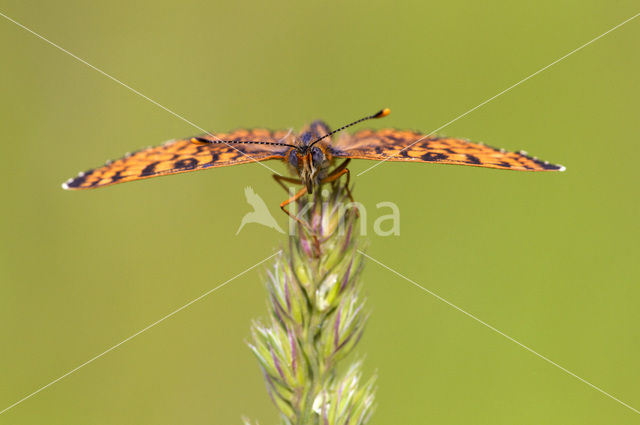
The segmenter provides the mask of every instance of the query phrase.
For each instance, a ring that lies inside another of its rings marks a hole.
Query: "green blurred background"
[[[393,163],[383,165],[355,180],[357,197],[376,216],[375,203],[392,200],[401,208],[401,236],[376,237],[369,222],[369,254],[636,408],[640,408],[640,302],[638,160],[640,156],[639,18],[444,129],[441,133],[476,140],[509,149],[524,149],[546,160],[567,165],[567,173],[517,173],[475,168]],[[283,227],[287,222],[276,209],[284,194],[264,168],[254,164],[160,178],[81,193],[62,191],[61,181],[127,151],[200,132],[6,20],[0,18],[1,78],[0,162],[2,177],[0,306],[0,410],[268,256],[285,243],[285,237],[266,227],[249,225],[235,237],[240,219],[249,209],[242,190],[250,184],[270,206]],[[294,2],[115,1],[107,2],[2,0],[1,11],[204,128],[219,132],[239,127],[297,128],[318,117],[336,127],[387,105],[393,114],[370,124],[431,131],[640,11],[637,1],[602,1]],[[379,373],[376,424],[565,424],[640,423],[640,416],[370,261],[364,272],[366,293],[373,313],[357,355],[365,357],[366,373]],[[251,320],[266,315],[263,265],[0,416],[1,424],[233,424],[243,415],[269,425],[278,417],[266,394],[257,363],[245,345]],[[356,173],[373,164],[363,161],[352,164]]]

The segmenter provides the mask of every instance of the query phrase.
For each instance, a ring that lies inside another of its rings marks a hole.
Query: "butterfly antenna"
[[[251,144],[266,145],[281,146],[296,147],[290,144],[278,142],[253,141],[231,140],[212,140],[206,139],[202,137],[194,137],[189,140],[193,143],[202,145],[207,144]]]
[[[384,108],[375,114],[359,119],[347,125],[341,127],[323,136],[318,138],[312,142],[309,146],[310,147],[323,139],[328,137],[334,134],[347,128],[367,120],[381,118],[387,116],[390,112],[390,108]]]

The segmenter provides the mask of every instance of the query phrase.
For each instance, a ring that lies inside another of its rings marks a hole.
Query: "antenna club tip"
[[[206,139],[193,137],[190,140],[190,142],[194,144],[201,145],[208,144],[208,142]]]
[[[385,117],[390,114],[390,109],[388,108],[384,108],[376,114],[375,115],[374,117],[376,118],[380,118]]]

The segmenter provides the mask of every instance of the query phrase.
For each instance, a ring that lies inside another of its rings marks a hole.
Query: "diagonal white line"
[[[640,415],[640,411],[593,384],[584,379],[567,369],[522,343],[468,312],[430,290],[422,286],[416,282],[358,249],[359,253],[391,272],[431,295],[469,317],[521,347],[547,362],[563,371],[601,393],[631,410]]]
[[[157,325],[200,300],[221,288],[277,255],[282,251],[280,250],[257,263],[219,285],[211,289],[194,299],[137,332],[83,363],[52,381],[26,396],[0,411],[0,416],[4,413],[32,397],[89,364],[100,358],[141,334]]]
[[[234,146],[228,143],[226,143],[213,134],[192,122],[181,115],[166,107],[116,78],[86,61],[34,31],[19,22],[0,12],[0,16],[1,16],[23,29],[39,38],[54,47],[70,56],[106,77],[117,83],[172,115],[189,124],[203,133],[205,133],[213,137],[219,141],[241,153],[269,170],[275,174],[282,175],[250,155],[238,149]]]
[[[526,77],[476,106],[460,115],[443,125],[433,130],[416,141],[405,147],[399,151],[381,161],[378,162],[356,175],[358,177],[396,156],[407,149],[460,119],[478,109],[502,95],[530,79],[549,68],[591,44],[634,19],[640,15],[640,13],[638,13],[584,44],[561,57],[544,67]]]

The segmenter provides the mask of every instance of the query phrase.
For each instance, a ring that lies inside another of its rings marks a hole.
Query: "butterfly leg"
[[[345,170],[347,166],[350,162],[352,158],[348,158],[344,161],[333,170],[331,172],[327,178],[333,175],[334,174],[341,172],[344,168]]]
[[[355,202],[349,187],[350,181],[350,169],[346,168],[349,163],[351,159],[349,158],[344,161],[329,174],[326,178],[321,181],[321,183],[327,183],[332,182],[338,179],[343,175],[346,174],[346,189],[349,199],[350,197],[351,202]]]
[[[292,178],[283,176],[277,174],[273,174],[272,176],[277,183],[282,186],[284,190],[288,192],[289,188],[282,182],[286,182],[301,185],[303,184],[301,180],[299,179]]]
[[[294,196],[280,204],[281,209],[291,217],[303,225],[308,228],[308,225],[293,215],[286,209],[286,205],[297,200],[306,193],[306,187],[302,187]],[[304,183],[299,179],[273,174],[272,176],[276,181],[285,191],[289,192],[289,188],[282,182],[286,182],[301,185]]]
[[[280,204],[280,208],[290,217],[294,219],[303,226],[309,230],[310,230],[309,225],[290,212],[286,207],[289,204],[296,201],[301,197],[307,193],[307,189],[304,185],[294,196],[285,201]]]
[[[337,180],[342,176],[346,174],[346,183],[345,188],[348,196],[352,204],[355,204],[355,201],[353,197],[349,186],[350,184],[350,169],[346,168],[351,159],[347,159],[332,171],[326,178],[321,181],[321,183],[328,183],[333,182]],[[359,217],[359,212],[358,208],[354,205],[356,217]]]

